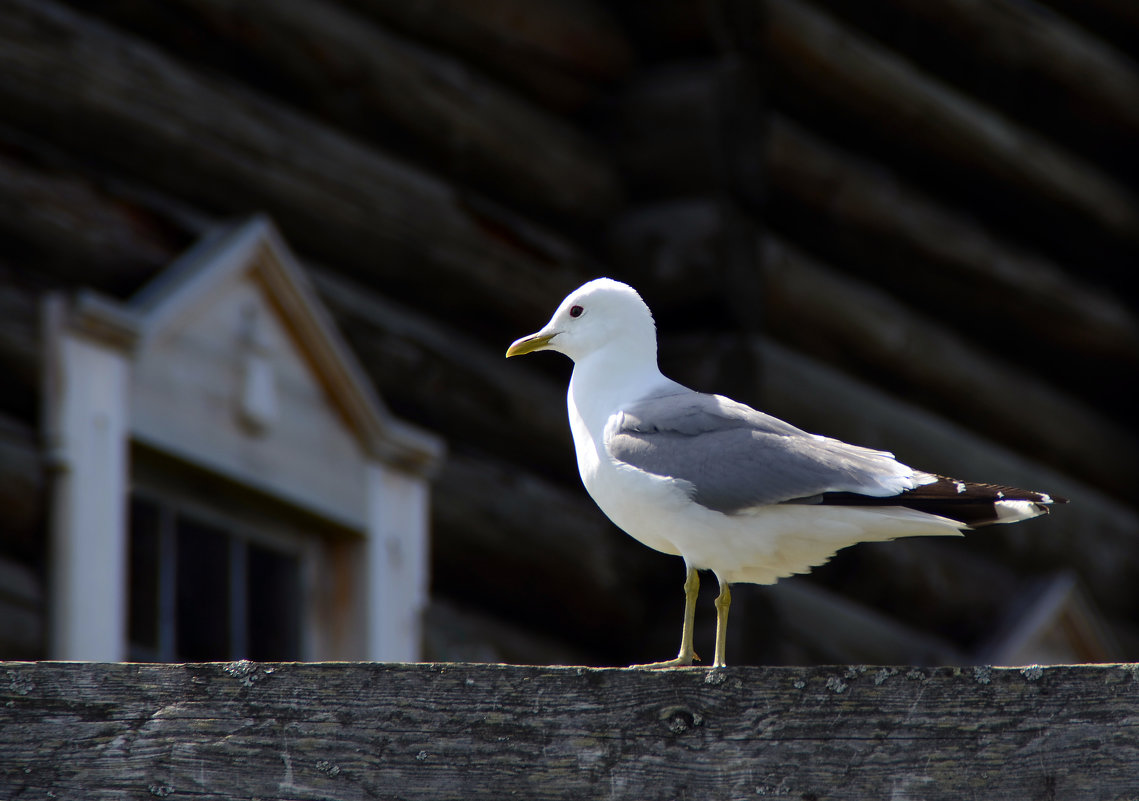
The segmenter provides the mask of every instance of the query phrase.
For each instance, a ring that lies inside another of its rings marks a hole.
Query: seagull
[[[649,308],[632,286],[607,278],[597,278],[567,295],[545,327],[510,344],[506,358],[547,349],[564,354],[575,362],[566,400],[580,476],[588,493],[613,523],[647,547],[683,558],[686,568],[685,607],[680,650],[675,659],[633,667],[669,668],[693,665],[693,625],[701,569],[713,572],[719,582],[714,667],[724,667],[731,583],[770,584],[824,563],[839,549],[864,541],[885,541],[900,537],[960,535],[962,530],[1037,517],[1065,499],[1010,487],[962,481],[911,468],[889,454],[811,433],[724,396],[696,392],[662,375],[657,364],[657,329]]]

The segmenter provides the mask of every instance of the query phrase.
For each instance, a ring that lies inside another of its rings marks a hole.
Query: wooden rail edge
[[[694,668],[668,671],[458,664],[296,663],[113,664],[0,662],[0,798],[391,799],[525,798],[734,799],[774,796],[808,800],[889,798],[1139,799],[1139,665],[1097,665],[1041,668],[767,667]]]

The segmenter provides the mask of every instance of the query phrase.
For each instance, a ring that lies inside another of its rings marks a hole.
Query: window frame
[[[158,513],[157,647],[152,650],[131,640],[128,629],[126,640],[128,660],[172,662],[178,659],[176,633],[178,517],[182,516],[220,530],[227,537],[230,559],[226,586],[229,599],[228,641],[229,660],[246,658],[249,643],[244,570],[250,544],[298,559],[299,599],[297,605],[298,661],[315,659],[315,627],[321,624],[320,604],[316,592],[326,560],[321,553],[328,541],[344,539],[345,533],[332,524],[294,509],[281,500],[258,495],[255,491],[188,465],[179,465],[165,455],[134,444],[127,510],[138,499],[156,506]],[[124,605],[129,617],[134,580],[127,570]],[[128,555],[133,531],[129,511],[126,529]]]

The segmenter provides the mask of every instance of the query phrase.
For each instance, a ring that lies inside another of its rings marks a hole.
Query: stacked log
[[[438,313],[467,320],[491,318],[525,325],[521,310],[546,307],[578,283],[586,260],[570,245],[462,193],[436,177],[362,145],[287,108],[210,75],[194,72],[156,49],[53,3],[16,1],[0,8],[0,99],[25,131],[222,215],[265,209],[287,230],[297,247],[333,261],[363,280],[400,296],[430,297]],[[470,299],[480,299],[476,314]]]
[[[163,4],[14,0],[0,7],[0,337],[0,421],[0,496],[13,532],[0,549],[34,562],[45,482],[34,436],[42,356],[36,332],[42,292],[84,286],[125,298],[218,220],[265,211],[277,221],[382,396],[397,413],[445,435],[451,452],[433,492],[435,591],[469,615],[442,614],[466,631],[493,616],[516,645],[556,620],[565,652],[547,642],[542,653],[619,654],[632,635],[674,648],[680,567],[619,535],[584,496],[576,477],[564,411],[564,360],[503,361],[504,344],[541,324],[567,289],[608,269],[593,260],[597,240],[609,238],[615,275],[633,280],[662,319],[665,370],[701,389],[725,391],[812,430],[887,449],[918,467],[1053,491],[1075,501],[1049,521],[972,536],[958,566],[907,542],[894,561],[871,549],[858,558],[881,585],[822,578],[869,606],[844,618],[892,655],[919,641],[928,659],[963,659],[962,631],[950,612],[935,616],[929,640],[913,632],[922,622],[897,610],[928,608],[930,586],[953,587],[963,615],[992,616],[1023,573],[1071,564],[1113,621],[1136,613],[1127,567],[1138,550],[1139,519],[1129,497],[1139,472],[1130,397],[1104,378],[1139,370],[1139,319],[1128,299],[1092,285],[1072,255],[1086,250],[1100,280],[1121,286],[1118,266],[1138,250],[1139,205],[1126,175],[1111,175],[1074,139],[1050,142],[1024,116],[913,55],[920,68],[849,23],[856,13],[833,2],[834,17],[806,0],[735,4],[752,29],[729,31],[718,1],[677,0],[654,7],[655,22],[630,31],[642,10],[584,0],[407,3],[384,0],[179,0]],[[1084,99],[1114,131],[1134,125],[1132,65],[1058,18],[1037,18],[1003,0],[985,6],[951,0],[935,9],[906,0],[874,0],[920,25],[967,26],[1007,12],[1002,24],[987,26],[978,61],[1025,74],[1073,99],[1077,69],[1096,78]],[[764,627],[762,611],[830,618],[841,604],[812,592],[742,601],[740,616]],[[606,96],[642,57],[670,56],[659,35],[702,37],[700,64],[642,71],[619,99]],[[606,154],[596,117],[621,107],[620,160]],[[670,34],[667,15],[680,9],[705,28]],[[798,638],[805,654],[819,659],[821,645]],[[1024,235],[1034,224],[1048,229],[1036,243]],[[1003,202],[968,202],[990,191]]]
[[[1045,6],[1035,2],[949,0],[934,4],[911,0],[874,0],[856,5],[824,0],[828,9],[912,59],[991,104],[997,104],[1033,125],[1077,141],[1093,142],[1097,139],[1118,140],[1139,134],[1139,70],[1133,57]],[[1067,128],[1082,128],[1083,139]]]
[[[308,269],[319,292],[363,360],[380,393],[401,413],[444,432],[456,447],[437,484],[434,498],[436,576],[442,594],[472,600],[520,623],[538,627],[555,612],[568,634],[597,644],[638,626],[651,612],[632,587],[670,585],[659,561],[643,559],[642,549],[615,531],[576,487],[561,386],[537,374],[530,365],[503,361],[500,353],[447,326],[389,300],[322,266]],[[855,383],[820,364],[813,368],[784,349],[771,346],[763,349],[761,383],[742,396],[798,423],[871,444],[891,444],[912,460],[950,470],[967,465],[952,461],[949,447],[930,452],[929,421],[907,434],[906,420],[924,418],[880,398],[860,404]],[[713,344],[686,345],[668,340],[663,347],[666,358],[715,370],[709,375],[679,373],[694,384],[713,388],[738,368],[723,361],[735,352]],[[1103,524],[1095,504],[1064,509],[1065,532],[1093,527],[1105,533],[1106,542],[1091,549],[1104,559],[1113,549],[1130,547],[1116,536],[1128,523]],[[6,364],[34,373],[41,357],[33,347],[21,357],[6,355]],[[1059,537],[1046,554],[1073,560],[1078,537]],[[0,340],[34,342],[16,329],[17,317],[0,320]],[[1041,486],[1049,485],[1051,477],[1030,473],[1007,478]],[[792,293],[782,292],[790,314],[808,313]],[[967,463],[977,464],[988,447],[979,443],[968,449]],[[1118,604],[1119,582],[1104,582],[1105,597]],[[865,420],[890,420],[889,431],[865,428]],[[60,191],[60,195],[87,204],[96,196]],[[992,475],[1008,475],[999,457],[993,457]],[[513,463],[485,455],[507,451],[517,454]],[[86,215],[94,231],[104,215]],[[521,593],[533,598],[523,609],[516,604]],[[943,441],[958,442],[955,433],[946,433]],[[697,351],[700,359],[684,358],[683,353]],[[820,374],[833,384],[816,386]],[[1020,543],[1029,553],[1040,545]],[[815,407],[803,403],[804,397],[815,398]],[[848,408],[845,424],[836,414]],[[811,299],[815,290],[797,294]],[[887,404],[879,414],[874,404]]]
[[[143,13],[110,0],[82,3],[83,9],[135,29],[183,58],[219,69],[229,67],[238,52],[258,88],[300,107],[356,136],[406,150],[449,177],[529,209],[543,209],[574,221],[597,221],[620,204],[619,180],[599,147],[571,125],[451,55],[422,46],[338,5],[314,0],[281,3],[264,0],[182,0],[147,7]]]
[[[595,100],[598,93],[596,83],[616,80],[624,74],[633,59],[631,48],[617,23],[601,3],[590,0],[496,0],[479,3],[448,0],[426,4],[402,2],[398,0],[347,0],[347,4],[366,15],[401,29],[418,38],[447,47],[504,78],[536,100],[562,112],[580,110]]]
[[[1064,212],[1079,215],[1133,248],[1139,243],[1139,205],[1133,193],[1078,156],[1063,151],[952,88],[916,70],[913,66],[800,0],[773,0],[768,4],[770,59],[779,66],[780,76],[807,88],[816,103],[822,100],[857,117],[891,138],[904,128],[906,147],[921,147],[931,157],[959,169],[987,176],[1019,193],[1024,199],[1044,200]]]

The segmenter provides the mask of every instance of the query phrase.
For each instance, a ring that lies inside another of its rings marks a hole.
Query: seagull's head
[[[550,320],[541,330],[515,341],[506,352],[507,358],[540,350],[551,350],[565,354],[577,362],[594,353],[612,346],[634,353],[645,351],[656,361],[656,327],[649,308],[634,289],[626,284],[607,278],[598,278],[583,285],[564,299]]]

